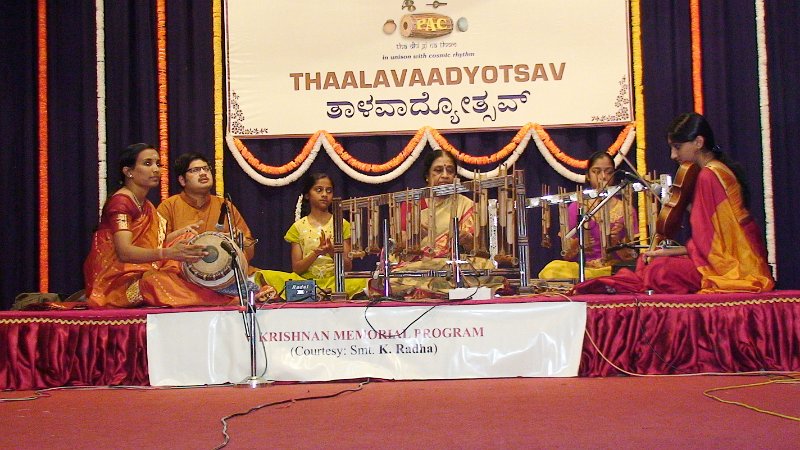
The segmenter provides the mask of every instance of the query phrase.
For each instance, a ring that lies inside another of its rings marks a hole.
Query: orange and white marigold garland
[[[251,178],[263,185],[277,187],[286,185],[300,178],[319,154],[320,148],[324,148],[333,162],[351,178],[368,184],[381,184],[395,179],[404,173],[417,159],[427,145],[434,149],[442,149],[454,155],[458,160],[474,165],[495,165],[494,169],[480,174],[483,178],[497,176],[500,166],[511,167],[527,147],[532,137],[547,162],[560,174],[574,182],[583,183],[586,177],[569,169],[564,164],[576,169],[584,169],[587,161],[572,158],[561,151],[540,125],[527,124],[513,137],[511,142],[494,154],[486,156],[471,156],[456,149],[436,130],[430,127],[423,127],[413,136],[403,151],[385,163],[373,164],[361,162],[347,152],[329,132],[319,130],[308,140],[299,154],[291,161],[280,166],[270,166],[262,163],[250,152],[242,141],[230,134],[226,134],[226,141],[236,161]],[[607,151],[613,156],[619,153],[627,155],[635,139],[635,124],[628,124]],[[459,168],[459,175],[471,180],[476,174]],[[621,157],[617,156],[614,163],[620,164]],[[275,178],[265,177],[262,173],[279,177]],[[387,171],[381,175],[368,175]]]

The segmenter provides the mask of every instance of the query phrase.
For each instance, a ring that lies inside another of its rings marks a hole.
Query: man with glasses
[[[211,191],[214,181],[211,166],[205,157],[197,153],[184,153],[175,160],[173,170],[177,177],[177,181],[183,188],[182,192],[166,199],[158,206],[157,211],[167,222],[166,234],[181,229],[198,234],[208,231],[218,231],[226,234],[230,231],[226,214],[220,214],[224,199],[215,195],[211,195]],[[231,202],[226,202],[235,233],[242,232],[244,239],[243,251],[248,262],[253,258],[255,240],[252,236],[250,229],[237,209]]]

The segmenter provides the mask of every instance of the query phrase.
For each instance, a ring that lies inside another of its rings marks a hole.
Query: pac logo
[[[424,13],[420,14],[407,14],[402,17],[400,25],[400,34],[405,37],[432,38],[443,36],[449,34],[453,31],[453,20],[449,17],[441,14],[431,13]]]

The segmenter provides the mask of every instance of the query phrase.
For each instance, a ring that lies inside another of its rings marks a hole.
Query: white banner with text
[[[574,126],[620,124],[633,121],[628,0],[461,0],[457,2],[347,0],[310,0],[301,2],[284,0],[227,0],[225,6],[228,132],[240,137],[309,136],[319,129],[340,134],[361,134],[416,131],[426,125],[441,130],[476,130],[517,128],[531,121],[547,126]]]
[[[292,308],[260,310],[257,314],[259,333],[257,345],[256,375],[275,381],[327,381],[341,379],[379,378],[400,380],[517,377],[568,377],[577,375],[584,337],[586,314],[585,302],[543,302],[537,303],[368,307]],[[148,314],[147,329],[148,365],[151,386],[164,386],[218,384],[240,381],[251,375],[250,348],[244,333],[242,314],[233,311]]]

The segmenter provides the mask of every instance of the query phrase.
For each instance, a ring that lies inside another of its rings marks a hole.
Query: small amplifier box
[[[290,280],[285,283],[285,290],[287,302],[317,301],[316,288],[316,284],[314,280],[310,280],[294,281]]]

